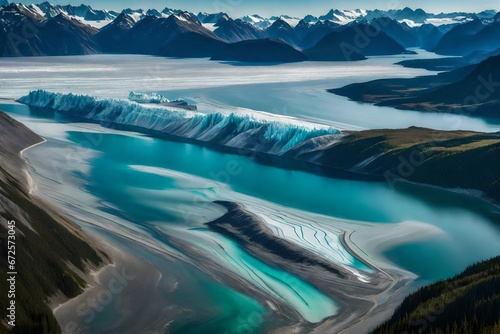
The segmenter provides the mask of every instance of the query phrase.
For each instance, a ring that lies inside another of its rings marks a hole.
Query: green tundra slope
[[[286,154],[298,160],[310,162],[321,166],[377,176],[393,185],[403,180],[446,188],[478,191],[500,204],[500,133],[480,133],[464,131],[442,131],[413,127],[408,129],[386,130],[372,130],[348,133],[343,138],[316,138],[306,142]]]

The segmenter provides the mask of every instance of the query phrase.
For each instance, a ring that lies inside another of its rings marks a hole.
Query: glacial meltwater
[[[500,213],[498,208],[477,199],[446,191],[411,185],[399,185],[393,189],[387,183],[342,180],[259,164],[248,156],[230,154],[191,144],[162,140],[138,134],[121,132],[68,118],[47,109],[31,108],[5,100],[0,108],[45,138],[48,142],[26,152],[36,194],[59,205],[73,217],[81,217],[79,224],[143,259],[160,272],[147,312],[157,312],[156,318],[176,313],[174,320],[163,319],[171,333],[240,333],[250,328],[255,333],[286,325],[282,318],[273,318],[272,311],[286,304],[288,316],[295,315],[309,323],[317,323],[338,313],[339,303],[308,281],[253,256],[230,238],[209,230],[204,224],[223,215],[226,211],[212,201],[223,200],[240,203],[257,215],[279,236],[353,272],[362,282],[372,269],[354,255],[342,240],[345,231],[353,232],[349,238],[364,257],[384,267],[393,266],[413,274],[419,285],[452,276],[474,262],[500,254]],[[4,60],[0,63],[0,98],[19,98],[34,89],[94,95],[109,98],[125,98],[130,91],[160,92],[169,98],[183,97],[197,103],[201,112],[269,113],[327,124],[339,129],[378,128],[396,128],[414,125],[448,129],[466,129],[491,132],[500,130],[499,124],[462,116],[451,119],[438,115],[361,105],[327,93],[325,89],[381,77],[409,77],[429,72],[402,68],[392,65],[403,57],[369,59],[361,67],[334,63],[248,67],[200,60],[175,60],[151,56],[108,56],[40,58],[36,63],[26,59]],[[118,300],[106,306],[86,328],[92,332],[112,332],[124,319]],[[22,80],[16,75],[24,72]]]

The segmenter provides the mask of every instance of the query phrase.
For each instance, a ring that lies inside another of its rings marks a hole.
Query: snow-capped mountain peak
[[[182,12],[182,10],[176,9],[172,9],[167,7],[163,9],[161,13],[165,15],[165,16],[169,16],[173,14],[183,13]]]
[[[266,29],[271,26],[271,24],[274,22],[269,19],[268,19],[256,14],[252,14],[254,15],[249,15],[239,18],[244,22],[246,22],[251,24],[260,29]]]
[[[353,10],[344,10],[332,9],[325,15],[319,17],[319,20],[329,20],[341,24],[347,24],[356,20],[362,17],[366,16],[367,12],[366,10],[357,9]]]
[[[187,12],[179,12],[181,13],[176,13],[169,16],[170,20],[174,18],[179,21],[190,23],[194,24],[201,25],[201,23],[198,19],[193,13]]]
[[[276,18],[284,21],[293,28],[293,27],[297,26],[297,24],[302,20],[299,18],[291,17],[287,15],[283,15],[278,18]]]

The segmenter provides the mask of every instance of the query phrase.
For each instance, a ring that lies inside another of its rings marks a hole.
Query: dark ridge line
[[[229,211],[221,217],[205,224],[211,230],[226,236],[230,238],[247,250],[250,246],[258,246],[284,260],[307,265],[319,267],[344,279],[348,278],[347,274],[325,261],[315,258],[317,255],[307,250],[297,250],[298,246],[284,239],[274,236],[271,230],[267,228],[259,218],[246,211],[242,206],[236,203],[224,201],[213,201]]]

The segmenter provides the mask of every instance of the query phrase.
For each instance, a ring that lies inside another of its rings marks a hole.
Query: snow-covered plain
[[[408,59],[438,57],[434,54],[418,50],[419,55],[376,57],[355,64],[342,62],[308,62],[293,64],[248,66],[243,64],[210,61],[206,59],[173,59],[158,57],[134,55],[103,55],[66,57],[0,58],[0,98],[17,99],[33,90],[44,89],[51,92],[85,94],[98,97],[126,99],[131,91],[139,93],[159,93],[170,100],[185,99],[191,104],[196,104],[200,113],[249,114],[266,115],[270,118],[302,120],[331,126],[338,129],[391,128],[403,128],[411,126],[418,126],[449,130],[463,129],[488,132],[500,131],[500,126],[481,119],[457,115],[448,115],[407,111],[352,102],[346,98],[327,93],[327,89],[340,87],[355,82],[360,82],[382,78],[411,77],[436,73],[423,70],[404,68],[394,63]]]
[[[126,98],[130,91],[139,91],[152,92],[164,90],[173,90],[221,87],[247,84],[284,83],[330,80],[331,85],[335,85],[339,80],[346,83],[355,80],[396,76],[401,77],[415,76],[427,72],[421,70],[403,69],[392,64],[400,59],[392,57],[375,59],[361,63],[325,62],[310,62],[272,66],[263,65],[255,66],[247,66],[243,64],[208,61],[207,59],[172,59],[159,57],[136,55],[93,55],[87,56],[21,58],[0,58],[0,97],[19,98],[32,90],[41,89],[65,93],[75,93],[114,98]]]

